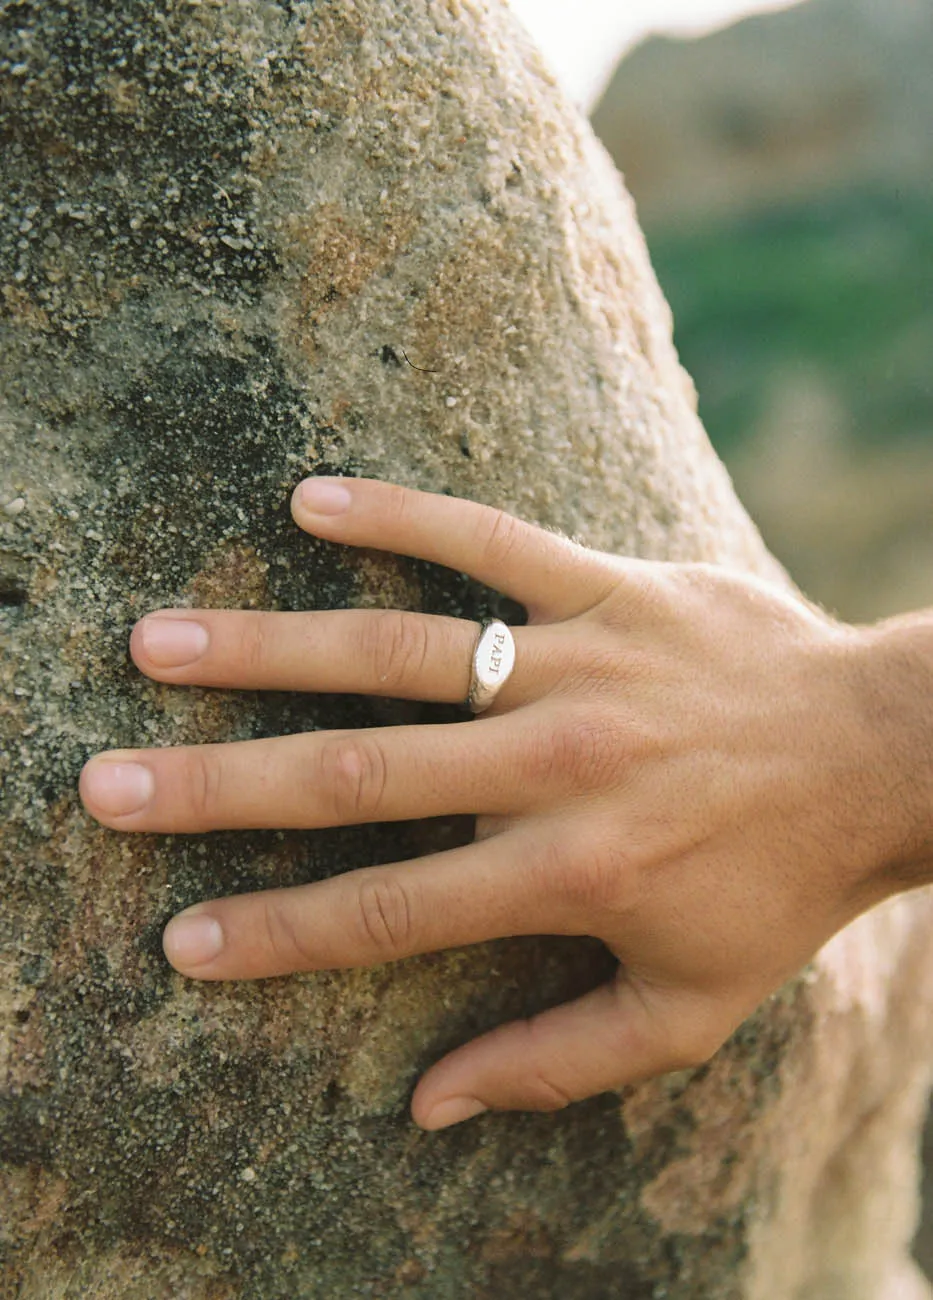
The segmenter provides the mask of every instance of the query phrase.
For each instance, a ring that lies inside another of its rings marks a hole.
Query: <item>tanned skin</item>
[[[476,843],[418,860],[351,872],[322,882],[204,902],[174,917],[163,936],[167,958],[183,975],[202,980],[255,979],[298,971],[372,965],[420,953],[518,934],[593,935],[620,960],[616,979],[572,1003],[500,1027],[451,1052],[422,1077],[411,1104],[417,1124],[440,1129],[488,1109],[554,1109],[597,1093],[706,1061],[753,1010],[853,918],[891,895],[933,881],[933,611],[869,627],[849,627],[776,587],[714,566],[647,563],[594,552],[482,505],[371,481],[315,478],[298,487],[291,503],[296,524],[317,538],[415,556],[467,573],[525,605],[529,626],[516,628],[517,666],[487,715],[461,724],[324,732],[242,743],[112,752],[94,757],[81,775],[81,795],[90,814],[119,832],[190,832],[242,828],[322,827],[457,814],[478,815]],[[141,671],[160,682],[225,688],[350,692],[443,702],[466,699],[477,624],[396,610],[271,613],[185,609],[152,613],[133,629],[130,652]]]

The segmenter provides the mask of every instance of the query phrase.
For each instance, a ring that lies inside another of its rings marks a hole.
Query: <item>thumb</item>
[[[648,994],[621,974],[616,979],[577,999],[527,1019],[506,1023],[449,1054],[422,1076],[412,1100],[413,1118],[423,1129],[436,1130],[456,1124],[488,1110],[556,1110],[580,1100],[661,1074],[706,1063],[724,1039],[703,1028],[710,1018],[697,999],[681,999],[681,994]]]

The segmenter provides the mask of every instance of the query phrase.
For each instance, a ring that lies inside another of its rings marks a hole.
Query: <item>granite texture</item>
[[[501,3],[301,0],[14,0],[0,5],[0,752],[3,903],[0,918],[0,1297],[28,1300],[341,1300],[345,1297],[602,1300],[869,1300],[910,1294],[903,1265],[913,1209],[915,1132],[925,1096],[932,1001],[928,905],[920,895],[863,919],[735,1036],[710,1066],[548,1116],[489,1116],[439,1136],[414,1129],[406,1105],[419,1069],[478,1030],[594,985],[611,965],[598,943],[540,939],[506,942],[377,968],[236,985],[195,985],[171,973],[160,954],[160,927],[176,909],[205,896],[307,879],[464,840],[464,822],[307,833],[128,838],[94,826],[79,807],[74,784],[84,759],[103,747],[269,735],[304,729],[451,716],[410,703],[175,690],[143,680],[127,661],[127,631],[145,610],[175,603],[289,609],[390,605],[479,615],[504,603],[458,576],[374,553],[354,554],[298,535],[287,514],[288,491],[307,472],[367,474],[492,502],[596,545],[658,558],[708,558],[779,576],[705,439],[629,200],[587,127],[565,103]]]

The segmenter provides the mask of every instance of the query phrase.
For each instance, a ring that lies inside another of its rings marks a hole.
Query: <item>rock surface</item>
[[[206,895],[303,880],[452,843],[470,832],[462,824],[196,837],[120,837],[90,823],[74,790],[83,759],[100,749],[443,716],[408,704],[174,690],[143,681],[126,662],[128,628],[147,609],[178,603],[290,609],[379,604],[477,614],[502,604],[457,576],[376,554],[351,555],[296,535],[285,509],[290,486],[307,471],[374,475],[492,502],[598,545],[658,558],[708,558],[779,576],[705,439],[628,199],[589,130],[564,103],[499,3],[263,0],[20,0],[0,8],[0,403],[0,572],[3,908],[0,917],[0,1296],[28,1300],[341,1300],[349,1296],[675,1300],[874,1300],[906,1296],[916,1130],[925,1095],[933,987],[926,899],[902,900],[863,919],[734,1037],[710,1066],[548,1116],[489,1116],[441,1136],[413,1129],[406,1100],[420,1068],[477,1030],[572,994],[606,976],[607,954],[587,941],[517,941],[413,960],[389,968],[222,986],[185,983],[161,959],[159,929],[176,909]]]

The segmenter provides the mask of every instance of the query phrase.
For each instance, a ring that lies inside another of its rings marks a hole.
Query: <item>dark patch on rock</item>
[[[222,44],[202,39],[196,49],[198,18],[192,6],[185,21],[177,5],[131,0],[115,9],[86,2],[36,3],[11,4],[0,18],[4,57],[0,58],[0,141],[9,178],[4,197],[8,215],[0,235],[0,265],[11,267],[13,283],[47,319],[46,329],[72,337],[106,310],[110,296],[144,292],[147,281],[250,299],[274,268],[274,258],[255,227],[255,198],[246,164],[262,124],[251,110],[257,79],[225,57]]]
[[[250,338],[237,352],[209,325],[173,331],[151,365],[135,375],[125,391],[102,396],[110,431],[93,459],[98,475],[111,476],[116,465],[129,488],[120,499],[112,544],[103,561],[117,565],[125,583],[143,589],[155,571],[168,589],[181,591],[223,544],[247,544],[261,565],[276,554],[267,576],[270,604],[283,609],[307,608],[316,592],[314,545],[297,530],[288,513],[289,491],[311,464],[293,456],[296,445],[317,445],[323,434],[308,410],[307,399],[288,382],[270,341]],[[176,567],[183,556],[186,569]]]
[[[46,1115],[41,1098],[30,1094],[0,1098],[0,1161],[18,1167],[47,1162],[51,1153],[51,1133],[45,1126]]]

